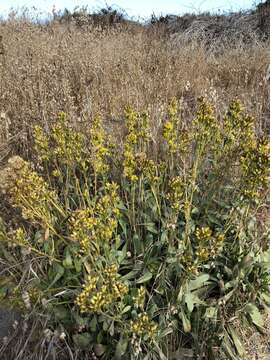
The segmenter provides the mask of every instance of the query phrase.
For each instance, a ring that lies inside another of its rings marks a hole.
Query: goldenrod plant
[[[175,98],[168,104],[168,114],[161,125],[157,157],[153,151],[155,138],[151,134],[150,118],[147,112],[140,113],[129,107],[125,110],[126,134],[122,144],[112,149],[100,115],[94,118],[88,131],[80,131],[72,126],[67,114],[61,113],[49,128],[33,127],[36,154],[31,163],[18,156],[11,157],[0,173],[0,188],[3,197],[15,215],[11,225],[1,220],[0,235],[0,256],[8,264],[7,281],[0,282],[0,300],[13,306],[32,318],[41,314],[47,319],[46,337],[59,335],[68,347],[83,356],[90,353],[92,358],[111,359],[178,359],[185,347],[195,356],[218,360],[220,353],[228,359],[235,359],[245,351],[236,322],[243,326],[252,325],[262,332],[264,328],[262,312],[270,307],[270,270],[269,229],[258,219],[259,213],[269,206],[270,146],[269,137],[256,135],[253,118],[246,114],[239,100],[232,101],[223,119],[218,118],[212,105],[204,98],[199,98],[197,113],[190,125],[185,123]],[[23,263],[30,264],[29,276]]]

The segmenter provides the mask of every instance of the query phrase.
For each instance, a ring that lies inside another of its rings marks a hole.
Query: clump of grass
[[[33,127],[35,154],[32,164],[19,157],[11,157],[1,173],[0,188],[7,202],[18,212],[13,230],[2,221],[0,235],[0,257],[11,266],[5,271],[9,279],[1,285],[1,301],[6,301],[27,314],[44,314],[47,320],[46,338],[65,342],[67,349],[107,359],[175,359],[186,348],[195,356],[213,358],[218,352],[231,359],[246,352],[235,324],[236,320],[244,327],[253,325],[262,332],[264,327],[261,311],[270,304],[269,282],[270,278],[268,231],[265,223],[257,221],[258,213],[266,209],[269,198],[270,147],[269,138],[256,135],[254,119],[245,113],[239,100],[233,100],[221,122],[217,117],[213,107],[203,96],[198,101],[197,114],[188,126],[174,98],[169,104],[166,119],[157,130],[159,142],[152,134],[149,114],[128,108],[125,112],[126,135],[122,145],[104,130],[101,117],[95,117],[87,131],[76,130],[63,112],[45,131],[42,127]],[[30,263],[29,272],[22,266],[22,262]]]

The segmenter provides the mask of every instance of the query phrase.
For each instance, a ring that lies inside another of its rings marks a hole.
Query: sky
[[[126,10],[129,16],[140,17],[147,17],[154,13],[157,15],[176,14],[182,14],[186,12],[207,11],[227,11],[251,8],[257,0],[109,0],[105,1],[101,0],[32,0],[0,0],[0,15],[6,15],[11,7],[12,8],[16,9],[24,6],[30,8],[35,7],[46,12],[52,12],[53,6],[58,10],[66,8],[72,10],[77,6],[82,6],[87,5],[91,9],[98,9],[103,7],[107,4],[111,6],[115,6]]]

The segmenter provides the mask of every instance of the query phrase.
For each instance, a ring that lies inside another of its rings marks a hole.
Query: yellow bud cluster
[[[151,339],[152,339],[156,336],[158,328],[158,324],[154,323],[156,322],[151,321],[147,313],[141,313],[136,320],[130,322],[130,325],[131,331],[139,336],[147,336]]]
[[[200,227],[202,228],[197,228],[195,232],[195,236],[197,240],[196,251],[196,255],[199,262],[203,262],[207,260],[211,257],[214,257],[218,255],[223,245],[225,237],[224,234],[219,233],[215,235],[213,234],[212,230],[208,227]]]
[[[181,264],[186,272],[190,274],[196,275],[198,272],[198,265],[196,259],[194,258],[189,254],[184,254],[181,258],[180,260]]]
[[[126,113],[127,125],[128,133],[125,140],[124,149],[123,173],[126,178],[132,182],[136,182],[138,179],[138,172],[142,171],[142,169],[146,167],[147,161],[146,155],[144,151],[147,144],[149,140],[149,119],[147,113],[139,114],[128,107]]]
[[[196,229],[195,234],[196,237],[199,242],[204,242],[204,243],[211,238],[212,234],[212,230],[208,227],[201,227]]]
[[[107,184],[105,188],[108,193],[99,199],[95,205],[91,208],[76,210],[73,214],[70,220],[71,237],[74,241],[78,241],[80,244],[82,253],[86,254],[91,250],[97,245],[110,242],[118,225],[119,210],[117,206],[119,202],[119,198],[117,192],[118,186],[114,183]]]
[[[105,133],[102,124],[101,117],[97,117],[93,120],[90,132],[91,157],[91,163],[95,173],[98,175],[102,175],[107,173],[109,169],[109,166],[106,159],[110,153],[109,149],[106,145]]]
[[[193,120],[193,130],[192,135],[196,145],[196,149],[200,152],[205,153],[207,149],[211,152],[216,156],[219,152],[222,141],[222,137],[221,128],[220,124],[217,118],[214,114],[214,110],[211,104],[203,97],[198,99],[199,105],[196,116]]]
[[[235,144],[237,147],[239,152],[245,151],[250,148],[254,147],[255,143],[254,120],[255,119],[248,115],[243,115],[243,108],[241,102],[237,99],[231,102],[229,109],[226,115],[224,120],[225,140],[225,150],[230,149],[232,145],[235,149]],[[236,151],[234,148],[234,152]]]
[[[34,129],[34,133],[35,149],[40,159],[44,161],[48,161],[51,155],[50,151],[49,142],[48,136],[45,133],[41,126],[35,126]]]
[[[164,123],[163,128],[163,136],[168,146],[170,154],[174,154],[178,151],[182,151],[182,152],[186,151],[188,146],[189,140],[188,132],[184,129],[180,129],[180,120],[177,113],[178,113],[177,103],[176,98],[173,98],[168,107],[168,120]]]
[[[198,99],[199,105],[195,119],[193,121],[193,125],[195,126],[196,130],[195,136],[199,139],[207,139],[208,143],[211,139],[213,141],[217,137],[218,133],[218,129],[219,129],[217,120],[214,115],[214,111],[213,108],[210,103],[208,103],[204,97],[202,97]]]
[[[85,146],[85,140],[83,134],[74,130],[75,129],[70,128],[67,119],[65,112],[59,114],[58,122],[52,127],[51,136],[52,149],[51,154],[57,159],[62,161],[60,162],[70,166],[80,165],[85,169],[87,165],[85,159],[86,159]]]
[[[255,148],[250,148],[241,158],[241,164],[243,176],[242,181],[242,185],[243,193],[246,197],[250,198],[254,198],[258,197],[262,188],[268,185],[270,180],[270,143],[269,138],[265,137],[261,137]]]
[[[136,307],[139,308],[143,309],[144,307],[146,293],[146,289],[145,288],[141,286],[137,291],[137,293],[135,297],[133,297],[133,300]]]
[[[8,193],[12,202],[13,206],[21,209],[23,218],[28,219],[43,225],[53,223],[53,217],[52,206],[58,203],[58,201],[56,193],[50,190],[45,180],[32,170],[30,164],[18,156],[13,156],[8,162],[7,166],[2,170],[0,175],[1,181],[0,186],[0,190]]]
[[[13,239],[12,239],[15,244],[23,246],[28,245],[29,243],[26,237],[26,235],[23,229],[24,228],[19,228],[15,230],[13,237]]]
[[[128,287],[118,279],[119,275],[117,273],[117,266],[114,264],[104,269],[103,276],[94,275],[88,277],[86,282],[83,286],[83,290],[77,297],[75,303],[79,306],[81,313],[87,312],[91,312],[98,313],[107,308],[114,303],[115,303],[125,295],[128,291]]]
[[[169,183],[169,191],[167,195],[167,199],[168,199],[173,210],[179,211],[182,205],[184,193],[184,185],[183,178],[180,176],[176,176],[178,177],[174,177]]]

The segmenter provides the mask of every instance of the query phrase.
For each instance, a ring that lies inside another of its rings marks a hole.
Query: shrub
[[[13,229],[2,222],[0,236],[0,252],[2,259],[10,264],[7,271],[8,279],[0,285],[2,300],[27,313],[45,315],[48,320],[47,337],[56,329],[71,347],[90,352],[103,359],[173,359],[179,357],[184,348],[190,348],[196,354],[214,358],[217,351],[232,359],[245,353],[236,324],[252,324],[263,332],[262,310],[270,305],[269,280],[270,262],[266,224],[256,221],[266,207],[269,193],[270,145],[268,138],[255,136],[254,119],[245,113],[239,101],[232,101],[222,122],[218,120],[212,106],[203,98],[199,98],[197,114],[190,125],[182,119],[175,98],[169,103],[167,120],[160,127],[158,139],[152,136],[147,112],[139,113],[130,108],[125,109],[126,133],[123,147],[104,131],[101,118],[96,116],[87,132],[80,132],[71,127],[66,114],[62,113],[47,131],[37,125],[33,130],[36,153],[34,161],[30,163],[17,156],[10,158],[1,175],[0,187],[7,202],[15,208]],[[30,264],[26,269],[22,262]]]

